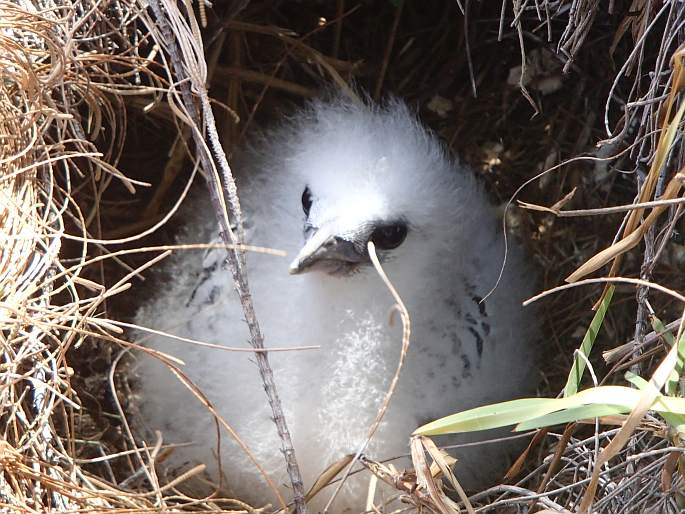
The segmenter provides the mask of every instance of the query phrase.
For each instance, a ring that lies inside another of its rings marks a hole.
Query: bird
[[[394,301],[371,262],[368,242],[372,242],[381,264],[407,308],[411,324],[410,347],[386,415],[364,452],[377,460],[408,456],[410,434],[421,424],[464,409],[517,397],[535,388],[536,316],[520,305],[534,291],[535,271],[520,244],[509,241],[507,264],[498,282],[505,245],[500,218],[475,173],[452,155],[404,101],[392,97],[380,103],[335,95],[314,100],[252,140],[239,162],[237,182],[248,243],[286,251],[290,258],[247,252],[246,257],[250,287],[267,348],[319,347],[268,354],[306,488],[312,485],[324,468],[359,450],[384,400],[401,353],[402,327],[391,314]],[[137,363],[142,426],[163,431],[165,441],[193,443],[176,449],[169,465],[202,461],[215,481],[220,460],[224,483],[235,496],[256,505],[275,501],[259,470],[231,437],[224,437],[217,456],[215,423],[207,410],[162,362],[142,356]],[[186,338],[231,347],[248,347],[249,334],[225,259],[225,249],[211,249],[202,254],[181,252],[167,264],[161,284],[135,315],[135,324]],[[181,370],[201,389],[286,497],[290,493],[281,446],[253,355],[200,346],[161,335],[140,332],[145,345],[182,360]],[[457,450],[456,476],[469,486],[485,483],[506,464],[506,447],[490,446]],[[179,242],[216,241],[218,226],[207,195],[199,194],[183,214]],[[369,485],[358,474],[344,485],[332,508],[363,512]],[[330,488],[319,493],[311,505],[320,510],[330,497]]]

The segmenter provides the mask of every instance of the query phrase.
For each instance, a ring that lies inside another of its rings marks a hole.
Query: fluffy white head
[[[393,101],[385,108],[360,106],[356,104],[339,102],[313,105],[308,115],[300,121],[302,130],[298,130],[293,155],[288,159],[287,166],[298,171],[312,190],[313,202],[310,219],[315,226],[324,223],[335,213],[353,227],[369,218],[384,220],[408,219],[418,229],[429,227],[438,213],[442,217],[456,209],[454,192],[459,178],[453,171],[453,166],[434,137],[421,126],[403,103]]]
[[[302,218],[299,226],[308,242],[291,266],[291,272],[300,272],[315,264],[332,274],[349,274],[367,264],[366,243],[372,239],[383,258],[398,256],[411,248],[430,240],[433,253],[446,248],[453,252],[455,243],[469,231],[468,222],[479,219],[488,205],[470,173],[449,158],[436,137],[419,124],[416,118],[402,102],[392,99],[385,106],[367,105],[340,99],[332,102],[313,102],[305,112],[267,137],[271,139],[266,146],[269,178],[276,181],[283,213],[297,212]]]

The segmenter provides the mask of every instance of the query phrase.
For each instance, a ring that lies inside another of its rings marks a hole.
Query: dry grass
[[[611,13],[594,1],[465,2],[465,15],[454,2],[436,3],[434,10],[409,2],[310,4],[231,3],[207,12],[208,28],[201,31],[191,12],[160,2],[175,37],[165,32],[146,4],[119,0],[108,4],[0,1],[0,162],[3,170],[0,180],[0,319],[2,339],[2,381],[0,505],[11,512],[69,511],[158,512],[170,505],[184,511],[252,510],[232,499],[194,500],[177,488],[189,475],[168,482],[157,477],[155,464],[169,450],[160,439],[148,447],[132,434],[126,419],[132,393],[121,365],[122,352],[133,347],[114,318],[125,318],[131,301],[119,299],[146,268],[165,256],[172,231],[168,224],[189,186],[186,169],[197,163],[209,177],[226,167],[210,140],[212,124],[198,87],[210,83],[219,132],[229,153],[244,140],[247,128],[281,106],[311,97],[324,83],[346,88],[352,81],[379,96],[389,91],[411,100],[454,150],[478,170],[493,196],[503,203],[513,196],[553,211],[520,210],[506,219],[517,224],[541,271],[541,290],[558,286],[577,268],[607,277],[639,277],[644,285],[621,284],[603,327],[598,349],[622,348],[604,363],[598,351],[589,358],[600,382],[620,381],[628,368],[648,379],[664,363],[666,346],[646,325],[651,311],[679,333],[683,305],[674,305],[648,283],[682,291],[682,247],[671,238],[681,215],[682,123],[677,115],[685,81],[679,76],[684,13],[677,2],[610,3]],[[676,512],[683,501],[681,438],[643,408],[619,431],[610,423],[568,426],[559,433],[541,431],[529,448],[525,465],[506,482],[460,502],[483,510],[539,508],[582,512],[594,496],[596,512]],[[543,317],[551,365],[544,370],[544,391],[553,395],[560,390],[602,287],[582,284],[547,297]],[[427,443],[412,450],[425,460],[414,475],[362,459],[363,463],[417,504],[441,513],[454,508],[428,469],[424,451],[438,464],[444,458]],[[602,209],[636,202],[647,204],[617,212]],[[229,194],[229,213],[239,213]],[[198,38],[205,36],[206,61]],[[171,367],[174,360],[158,353]]]
[[[201,503],[175,493],[175,482],[159,485],[153,463],[162,446],[145,447],[134,440],[123,415],[120,399],[113,393],[117,359],[107,358],[111,354],[132,345],[120,337],[122,330],[106,320],[107,302],[130,286],[130,280],[159,257],[136,269],[126,266],[118,255],[107,250],[113,241],[102,239],[100,206],[103,192],[115,184],[132,193],[145,184],[125,176],[117,168],[125,136],[124,97],[144,94],[149,102],[160,102],[165,82],[152,71],[155,50],[148,28],[154,25],[138,4],[121,2],[104,6],[79,2],[52,5],[48,2],[22,5],[0,2],[0,43],[3,75],[0,84],[2,166],[0,216],[2,231],[0,318],[2,339],[2,473],[0,477],[0,501],[7,512],[45,512],[46,508],[61,512],[154,512],[164,510],[168,497],[173,496],[173,504],[193,510],[218,510],[222,500]],[[72,387],[86,378],[83,369],[74,370],[69,351],[96,339],[107,347],[98,357],[106,367],[100,370],[100,381],[110,383],[109,400],[118,413],[113,429],[105,425],[96,392]],[[127,269],[121,278],[113,282],[105,281],[103,264],[110,259]],[[139,476],[147,480],[148,487],[129,487]]]

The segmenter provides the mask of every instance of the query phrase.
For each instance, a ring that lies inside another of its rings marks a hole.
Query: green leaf
[[[555,409],[556,399],[536,398],[526,398],[475,408],[445,417],[422,426],[413,433],[417,435],[435,435],[483,430],[516,424],[522,420],[543,415]]]
[[[591,404],[571,408],[556,412],[520,423],[515,427],[515,431],[522,431],[549,426],[564,424],[580,420],[589,419],[605,416],[624,414],[630,412],[630,408],[621,405],[599,404]]]
[[[659,413],[664,419],[676,432],[681,433],[685,433],[685,416],[681,414],[669,413],[671,412],[663,411]]]
[[[663,417],[665,421],[679,433],[685,433],[685,415],[669,412],[667,408],[664,408],[659,414]],[[629,371],[627,371],[625,375],[626,380],[635,385],[638,389],[642,390],[649,384],[646,380],[636,375]],[[661,404],[661,399],[664,397],[660,395],[656,400],[655,403]]]
[[[648,381],[630,371],[627,371],[624,376],[625,379],[639,389],[642,390],[648,385]]]
[[[678,343],[677,358],[676,364],[667,381],[664,387],[666,394],[671,395],[677,394],[676,393],[683,369],[683,364],[685,361],[685,334],[684,332]],[[675,339],[673,335],[657,317],[652,315],[650,319],[653,330],[661,335],[666,342],[672,347],[675,343]]]
[[[650,322],[654,331],[658,333],[662,337],[666,340],[670,347],[675,343],[675,339],[671,331],[667,329],[660,319],[653,315],[650,315]]]
[[[569,397],[553,399],[547,398],[526,398],[470,409],[432,422],[417,429],[414,435],[434,435],[476,431],[512,425],[518,425],[519,430],[534,426],[542,426],[591,418],[603,415],[630,412],[639,402],[643,393],[637,389],[623,386],[600,386],[587,389]],[[683,426],[683,421],[672,416],[685,416],[685,399],[669,396],[658,396],[650,410],[658,411],[671,425],[678,427]],[[649,384],[639,377],[632,376],[631,380],[645,388]]]
[[[578,351],[589,358],[594,343],[598,333],[603,323],[604,318],[612,299],[615,287],[611,284],[607,289],[603,300],[596,312],[585,335]],[[569,397],[577,392],[586,366],[585,360],[576,354],[574,354],[574,361],[564,389],[564,396]]]

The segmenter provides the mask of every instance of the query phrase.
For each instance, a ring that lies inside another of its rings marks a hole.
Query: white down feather
[[[396,249],[380,253],[386,272],[406,303],[413,324],[410,352],[389,411],[366,453],[377,460],[408,454],[409,434],[424,422],[477,405],[518,397],[534,387],[533,346],[535,319],[521,308],[521,301],[532,293],[534,281],[521,250],[513,244],[504,276],[494,295],[479,303],[498,277],[504,245],[496,215],[470,169],[450,159],[437,139],[424,129],[401,101],[390,101],[385,107],[359,105],[339,100],[315,103],[276,130],[266,134],[244,161],[238,185],[250,243],[288,251],[289,258],[247,254],[250,285],[267,347],[321,345],[321,350],[274,353],[269,355],[307,488],[326,466],[359,448],[382,402],[400,355],[401,326],[388,324],[392,298],[371,266],[365,264],[346,276],[331,276],[319,271],[290,276],[289,263],[304,245],[304,227],[332,226],[342,238],[366,233],[360,227],[401,219],[409,226],[406,240]],[[203,257],[196,252],[178,255],[167,268],[169,282],[159,286],[156,296],[139,310],[136,323],[182,336],[229,346],[248,346],[248,331],[221,251],[213,250]],[[280,442],[252,355],[222,351],[147,335],[146,344],[184,360],[187,375],[198,384],[289,498]],[[165,367],[146,356],[138,364],[145,426],[163,429],[166,442],[193,441],[193,447],[176,450],[172,465],[187,461],[204,461],[215,472],[215,424],[202,406]],[[258,504],[274,501],[256,469],[228,436],[223,436],[221,457],[227,485],[239,497]],[[489,446],[457,451],[456,475],[469,486],[493,479],[507,461],[505,448]],[[208,242],[217,234],[215,215],[207,198],[196,199],[187,212],[181,242]],[[364,507],[368,476],[352,480],[333,509]],[[301,197],[306,186],[310,189],[313,202],[308,219],[303,212]],[[330,496],[330,488],[313,507],[321,507]]]

